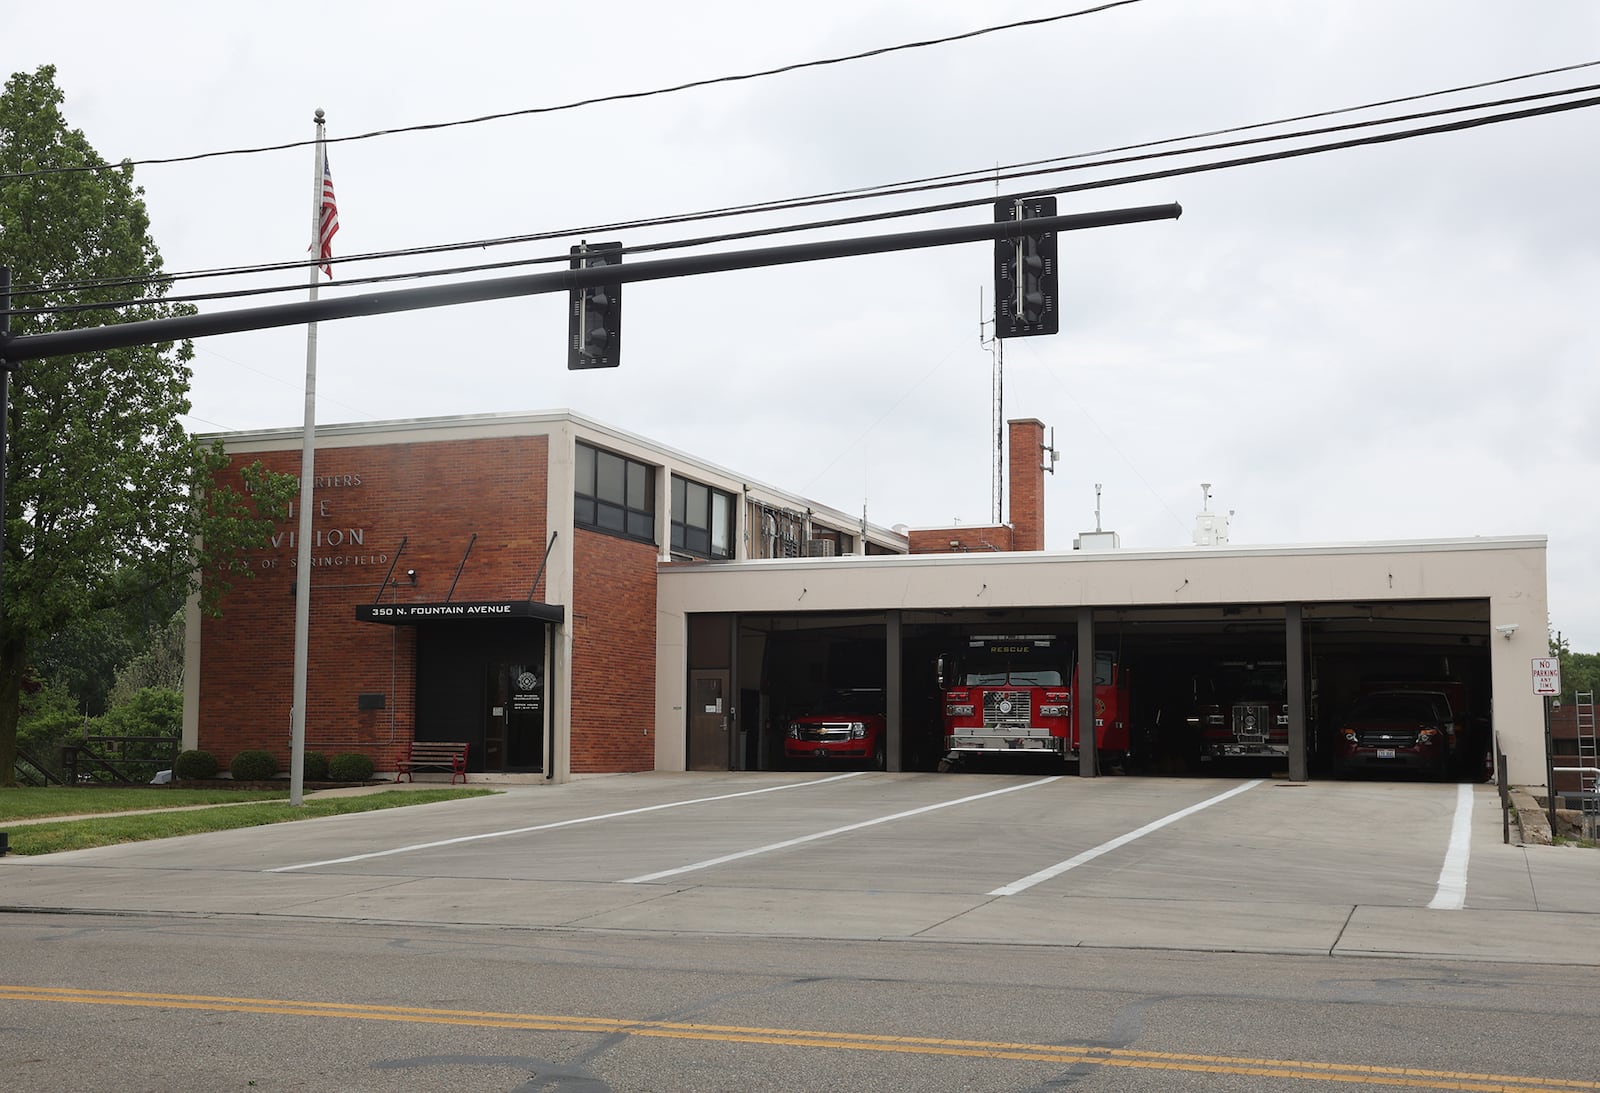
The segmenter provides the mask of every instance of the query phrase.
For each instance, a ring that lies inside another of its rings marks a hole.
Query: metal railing
[[[1600,838],[1600,795],[1595,788],[1600,779],[1600,766],[1556,766],[1551,769],[1555,773],[1577,773],[1580,777],[1580,789],[1577,794],[1582,824],[1583,837],[1590,839]],[[1569,796],[1557,793],[1551,786],[1552,813],[1554,813],[1554,801],[1560,796]]]
[[[70,785],[97,783],[128,785],[149,783],[158,771],[172,768],[180,747],[180,741],[177,737],[153,736],[134,737],[91,736],[61,745],[62,767],[65,782]],[[148,754],[129,754],[131,744],[139,746],[136,750]]]

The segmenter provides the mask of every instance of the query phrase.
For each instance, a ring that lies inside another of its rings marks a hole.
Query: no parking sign
[[[1532,658],[1533,693],[1537,695],[1559,695],[1561,690],[1560,681],[1560,668],[1559,657]]]

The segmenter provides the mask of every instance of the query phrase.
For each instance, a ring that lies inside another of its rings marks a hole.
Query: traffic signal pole
[[[654,280],[1001,239],[1015,239],[1050,231],[1062,232],[1179,218],[1183,210],[1176,203],[837,240],[573,269],[338,298],[16,336],[0,333],[0,367],[10,367],[18,361],[169,342],[215,335],[533,295],[580,290],[594,286]]]

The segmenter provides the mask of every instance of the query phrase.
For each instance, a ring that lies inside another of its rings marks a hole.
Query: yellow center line
[[[93,990],[76,988],[0,985],[0,1000],[153,1007],[530,1030],[606,1034],[622,1033],[641,1037],[1011,1060],[1298,1079],[1304,1081],[1355,1082],[1404,1088],[1471,1091],[1475,1093],[1600,1093],[1600,1082],[1593,1081],[1283,1059],[1158,1052],[1118,1048],[917,1037],[558,1015],[527,1014],[316,1001]]]

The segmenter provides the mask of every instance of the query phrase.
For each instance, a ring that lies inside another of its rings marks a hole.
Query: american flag
[[[332,239],[339,229],[339,224],[333,185],[325,151],[321,198],[320,233],[320,254],[323,272],[331,278]]]

